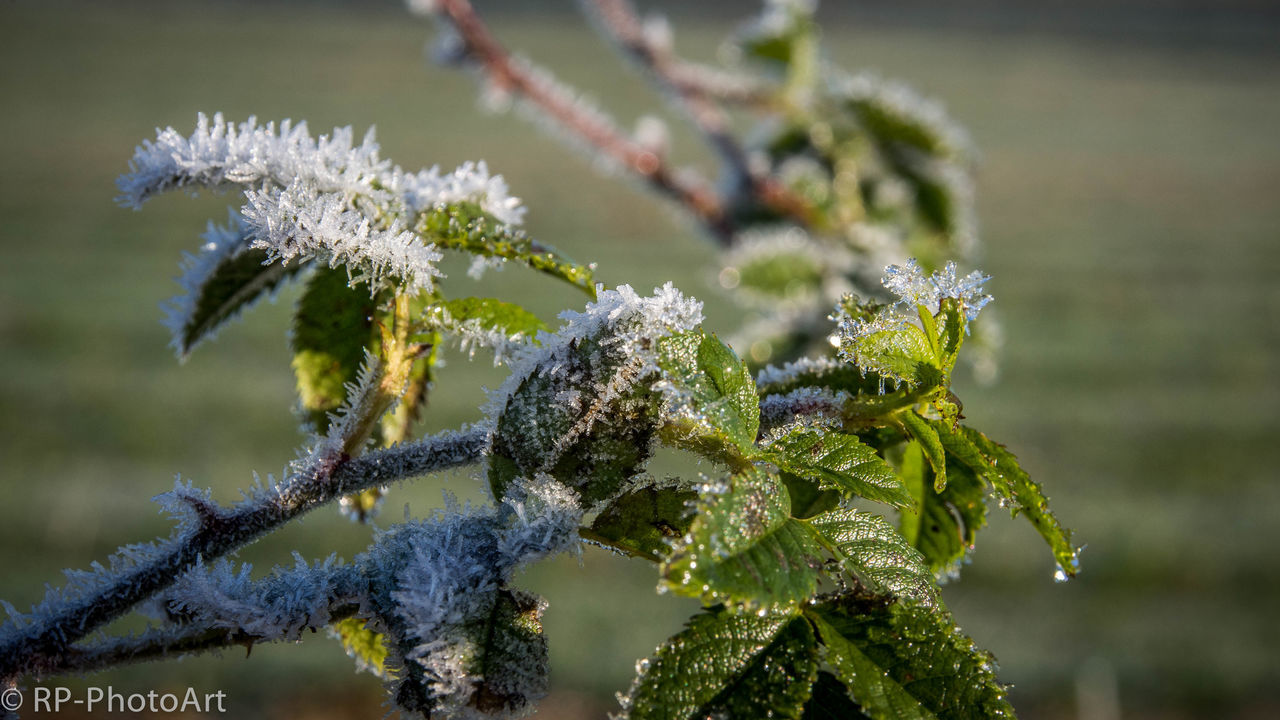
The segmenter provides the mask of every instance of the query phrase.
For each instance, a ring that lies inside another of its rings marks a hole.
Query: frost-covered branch
[[[73,643],[169,585],[199,562],[211,561],[249,543],[294,518],[349,493],[476,462],[480,459],[489,442],[489,428],[483,427],[457,432],[448,432],[410,443],[352,458],[337,450],[318,455],[281,483],[257,489],[236,505],[223,508],[186,484],[161,497],[161,502],[181,519],[174,536],[154,544],[127,547],[111,559],[109,568],[97,564],[93,573],[70,573],[67,588],[51,590],[45,601],[28,614],[14,616],[0,631],[0,679],[22,674],[51,672],[56,658]]]
[[[707,183],[688,170],[671,168],[659,154],[630,137],[600,113],[579,103],[576,94],[527,62],[514,59],[498,42],[467,0],[434,0],[428,7],[449,20],[468,54],[480,62],[488,80],[499,91],[518,95],[536,109],[550,117],[555,125],[641,178],[656,191],[673,199],[689,210],[712,234],[727,244],[732,233],[721,200]]]
[[[176,628],[156,628],[138,634],[69,647],[60,655],[46,658],[41,670],[48,675],[85,674],[122,666],[195,655],[240,647],[249,652],[254,645],[272,640],[238,628],[195,626],[183,626]],[[359,606],[336,599],[329,607],[325,617],[330,623],[354,616]]]

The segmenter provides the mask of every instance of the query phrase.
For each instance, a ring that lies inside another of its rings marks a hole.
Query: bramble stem
[[[116,638],[84,647],[72,647],[51,660],[46,673],[58,675],[91,673],[115,667],[220,650],[237,646],[245,647],[247,654],[255,644],[276,641],[276,638],[262,638],[238,629],[216,628],[194,628],[177,635],[161,632],[147,633],[134,637]],[[329,610],[330,623],[351,617],[359,611],[358,605],[348,604]]]
[[[447,432],[418,441],[353,458],[338,450],[316,457],[307,467],[270,492],[263,493],[232,508],[223,508],[198,498],[189,499],[201,519],[199,525],[185,535],[173,538],[156,558],[123,574],[89,597],[72,599],[55,612],[19,629],[0,649],[0,681],[28,673],[47,674],[56,670],[58,659],[71,644],[172,584],[199,561],[207,563],[241,547],[297,517],[346,494],[479,461],[488,446],[490,433],[486,426],[459,432]]]

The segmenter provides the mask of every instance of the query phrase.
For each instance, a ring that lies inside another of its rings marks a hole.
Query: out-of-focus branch
[[[502,90],[520,95],[556,120],[563,128],[643,179],[654,189],[678,202],[692,213],[721,244],[731,242],[732,229],[721,200],[709,184],[685,171],[677,172],[660,156],[566,99],[516,62],[496,40],[467,0],[437,0],[436,9],[452,23],[470,55],[481,63],[490,81]]]
[[[713,88],[703,70],[680,60],[668,46],[656,42],[645,30],[644,23],[628,0],[582,0],[584,6],[598,17],[603,28],[632,59],[647,70],[658,85],[675,96],[725,165],[734,192],[748,191],[761,204],[806,226],[812,226],[817,218],[813,208],[770,175],[752,170],[745,151],[733,134],[728,117],[716,102],[727,88]],[[758,85],[752,88],[740,87],[762,98],[764,89]]]

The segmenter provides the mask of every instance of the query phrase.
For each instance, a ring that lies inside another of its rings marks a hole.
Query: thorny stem
[[[192,628],[179,635],[166,634],[162,636],[146,634],[134,637],[113,639],[85,647],[71,647],[59,656],[49,659],[46,673],[61,675],[91,673],[114,667],[225,649],[238,646],[250,652],[254,645],[275,640],[274,638],[262,638],[236,628]],[[328,616],[331,623],[354,616],[359,610],[359,606],[345,602],[341,606],[331,609]]]
[[[481,62],[490,80],[502,90],[520,94],[557,120],[563,127],[643,179],[657,191],[672,198],[693,213],[721,244],[730,245],[733,231],[721,200],[705,180],[694,178],[690,173],[674,171],[663,158],[551,92],[511,59],[509,54],[497,41],[467,0],[439,0],[437,7],[454,25],[469,52]]]
[[[304,469],[288,479],[277,491],[229,509],[195,498],[189,500],[200,516],[200,525],[176,541],[161,556],[119,577],[115,582],[91,596],[70,601],[60,612],[30,625],[0,649],[0,682],[26,673],[47,674],[57,668],[57,659],[77,640],[128,611],[139,602],[170,586],[197,562],[209,562],[247,544],[307,512],[352,492],[475,462],[482,456],[489,444],[489,428],[483,427],[460,433],[447,433],[395,448],[373,452],[353,458],[338,450],[320,456]]]
[[[624,51],[640,65],[648,70],[658,85],[674,94],[689,117],[720,157],[730,178],[733,192],[748,192],[764,205],[810,228],[819,222],[818,214],[807,201],[793,193],[770,175],[752,170],[746,152],[732,132],[728,117],[709,94],[707,86],[690,81],[696,75],[668,49],[654,44],[645,33],[643,23],[629,0],[583,0],[592,5],[604,28]]]

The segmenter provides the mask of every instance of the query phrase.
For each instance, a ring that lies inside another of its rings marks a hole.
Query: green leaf
[[[940,493],[945,489],[947,482],[947,468],[944,448],[934,424],[923,418],[912,409],[908,408],[897,413],[893,416],[901,425],[904,431],[917,442],[933,470],[934,476],[934,491]]]
[[[820,488],[836,489],[847,496],[858,496],[899,507],[911,506],[912,499],[891,467],[869,446],[862,443],[856,436],[811,428],[796,428],[770,443],[770,459],[781,468],[819,483]]]
[[[813,529],[805,522],[791,517],[790,498],[778,479],[758,468],[752,468],[732,477],[723,492],[709,491],[702,498],[692,526],[661,568],[663,586],[680,594],[701,598],[707,603],[723,602],[768,607],[793,605],[811,597],[817,589],[824,557],[824,548]]]
[[[882,378],[918,391],[926,391],[944,384],[946,380],[946,374],[934,350],[934,344],[922,328],[904,320],[896,323],[885,323],[881,329],[853,335],[843,334],[841,349],[860,369],[875,373]]]
[[[784,471],[778,474],[786,487],[791,501],[791,516],[800,519],[806,519],[838,507],[842,499],[842,494],[835,490],[821,488],[817,482]]]
[[[773,252],[755,254],[735,266],[739,281],[738,288],[760,296],[764,299],[774,302],[818,293],[823,279],[823,267],[812,253],[779,249]]]
[[[540,331],[548,330],[547,326],[541,319],[518,304],[502,301],[494,298],[466,297],[439,302],[428,308],[426,312],[433,321],[440,325],[442,330],[455,329],[465,323],[474,322],[484,330],[496,331],[513,338],[524,337],[532,338]]]
[[[986,490],[984,484],[963,464],[951,464],[947,487],[940,494],[934,490],[930,471],[918,443],[909,443],[903,459],[901,473],[917,501],[915,509],[903,511],[900,516],[900,530],[905,539],[925,557],[932,572],[941,579],[953,578],[957,573],[960,563],[973,548],[978,530],[986,525]]]
[[[940,301],[938,314],[936,315],[939,345],[941,352],[940,360],[944,369],[948,376],[954,368],[960,348],[968,332],[968,321],[964,313],[963,307],[959,300],[952,298],[944,298]]]
[[[440,248],[461,251],[475,255],[517,261],[536,271],[558,278],[584,291],[593,298],[595,294],[593,275],[594,266],[577,264],[558,250],[529,238],[524,232],[507,225],[490,216],[474,203],[462,202],[421,212],[416,219],[414,230],[425,239]]]
[[[1049,508],[1048,500],[1039,484],[1032,480],[1021,468],[1015,456],[1004,446],[991,440],[980,432],[971,428],[940,420],[930,422],[947,452],[981,478],[987,481],[1004,504],[1009,504],[1013,514],[1023,513],[1049,545],[1063,575],[1072,577],[1079,571],[1078,550],[1072,543],[1070,531],[1063,528]]]
[[[937,589],[927,561],[897,530],[880,516],[849,508],[839,508],[817,516],[807,521],[829,547],[833,547],[843,569],[853,575],[862,586],[878,594],[892,595],[928,606],[939,605]]]
[[[722,608],[694,615],[686,629],[663,644],[654,657],[638,664],[639,674],[624,705],[629,720],[690,720],[712,716],[746,720],[757,720],[764,717],[799,718],[818,674],[817,645],[811,626],[804,618],[794,613],[738,614]]]
[[[175,331],[174,343],[181,357],[186,357],[196,345],[212,336],[227,322],[259,300],[267,296],[306,267],[306,263],[283,264],[279,262],[268,263],[267,251],[258,249],[244,249],[223,259],[214,269],[199,288],[192,288],[191,313],[183,317]]]
[[[877,515],[838,507],[805,520],[793,516],[789,491],[783,489],[780,479],[756,467],[733,476],[727,488],[716,488],[705,492],[687,534],[677,542],[661,569],[663,586],[680,594],[701,598],[707,604],[722,602],[768,608],[794,605],[813,597],[824,574],[837,566],[867,587],[931,605],[937,602],[936,591],[926,562],[895,529]],[[827,566],[828,552],[839,564]]]
[[[848,594],[804,611],[813,623],[825,648],[826,659],[837,678],[847,685],[864,713],[875,720],[917,719],[966,720],[973,718],[1012,718],[1015,714],[1006,699],[1006,690],[995,677],[993,658],[962,633],[945,611],[858,594]]]
[[[849,100],[848,107],[857,115],[863,126],[878,142],[901,148],[907,148],[936,157],[957,158],[962,152],[949,138],[949,130],[917,113],[906,113],[902,104],[895,105],[885,102],[881,94],[869,93]]]
[[[845,685],[828,672],[823,671],[818,674],[818,678],[813,687],[811,696],[804,709],[802,720],[859,720],[867,718],[858,705],[851,697]]]
[[[385,662],[387,655],[387,649],[382,635],[368,628],[362,619],[351,617],[335,622],[331,627],[331,632],[341,643],[348,656],[354,659],[358,670],[365,670],[380,678],[386,678]]]
[[[625,493],[609,504],[592,522],[591,531],[599,540],[628,552],[642,555],[656,561],[666,556],[670,551],[671,543],[683,536],[692,522],[693,514],[690,506],[697,498],[697,492],[672,487],[662,488],[647,486]]]
[[[302,406],[307,411],[318,432],[324,433],[328,425],[328,413],[340,407],[346,398],[346,384],[355,381],[367,352],[377,341],[372,319],[377,309],[377,302],[365,288],[349,287],[346,269],[319,267],[309,281],[295,313],[291,340],[294,356],[292,361]]]
[[[889,168],[912,188],[919,217],[933,230],[952,236],[961,229],[963,208],[971,202],[958,191],[958,178],[966,178],[969,174],[965,148],[957,144],[945,121],[912,110],[910,106],[900,102],[886,102],[886,92],[861,95],[848,101],[847,106],[870,136]]]
[[[734,352],[713,335],[692,331],[663,338],[658,345],[658,364],[679,402],[668,402],[669,417],[663,436],[674,445],[689,448],[715,458],[729,460],[748,458],[755,454],[755,443],[760,421],[759,400],[751,373]]]

